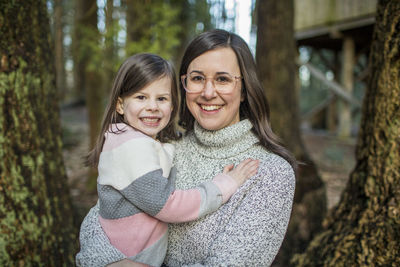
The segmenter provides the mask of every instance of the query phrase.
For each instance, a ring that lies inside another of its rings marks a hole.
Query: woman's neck
[[[250,121],[246,119],[232,125],[219,130],[207,130],[203,128],[196,122],[195,123],[193,132],[188,135],[191,141],[195,146],[198,152],[208,157],[225,158],[231,157],[247,149],[259,141],[257,137],[253,134],[251,130],[253,126]]]

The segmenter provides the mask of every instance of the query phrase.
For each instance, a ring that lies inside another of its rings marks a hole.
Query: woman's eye
[[[193,82],[201,82],[205,80],[206,79],[202,76],[192,76],[191,79]]]
[[[227,83],[231,82],[231,79],[229,77],[225,76],[217,76],[215,80],[220,83]]]

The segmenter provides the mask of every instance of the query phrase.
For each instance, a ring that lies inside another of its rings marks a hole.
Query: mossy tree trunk
[[[301,138],[298,102],[297,77],[297,68],[295,64],[296,54],[293,19],[294,11],[294,0],[284,0],[276,1],[257,1],[257,35],[256,58],[260,76],[270,105],[271,113],[271,125],[273,130],[282,138],[283,142],[294,154],[299,161],[306,163],[306,165],[300,165],[296,188],[293,210],[287,234],[279,254],[276,259],[275,263],[284,266],[288,266],[290,258],[294,253],[304,251],[308,243],[321,228],[321,223],[326,211],[326,198],[324,185],[317,172],[315,165],[309,157]]]
[[[371,70],[371,74],[363,106],[363,114],[356,152],[357,163],[339,203],[325,220],[324,224],[325,230],[314,239],[304,254],[298,255],[294,258],[294,263],[299,266],[400,266],[400,138],[400,1],[380,0],[378,4],[375,28],[369,61]]]
[[[73,217],[62,153],[60,118],[55,79],[55,70],[48,15],[45,1],[14,1],[0,0],[0,7],[0,164],[0,266],[55,266],[72,265],[77,239],[73,226]]]

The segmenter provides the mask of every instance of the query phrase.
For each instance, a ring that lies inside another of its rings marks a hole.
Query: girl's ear
[[[123,101],[121,97],[118,97],[117,102],[116,109],[117,113],[120,113],[118,114],[122,115],[124,114],[123,105]]]

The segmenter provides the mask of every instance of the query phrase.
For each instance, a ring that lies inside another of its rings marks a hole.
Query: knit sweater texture
[[[251,132],[252,125],[247,119],[233,125],[217,131],[209,131],[202,128],[196,123],[194,130],[176,144],[174,163],[177,169],[176,187],[180,189],[188,189],[208,180],[222,170],[225,165],[236,164],[248,158],[259,159],[260,163],[258,173],[243,184],[227,203],[215,212],[193,222],[174,224],[169,225],[168,251],[163,264],[170,266],[269,266],[275,258],[285,235],[291,212],[295,186],[295,176],[290,164],[281,157],[269,152],[258,144],[258,138]],[[85,261],[85,266],[101,266],[124,259],[123,255],[110,244],[97,220],[98,212],[98,206],[94,206],[88,214],[81,226],[81,242],[85,244],[95,256],[81,250],[79,258]]]
[[[167,222],[184,222],[194,220],[216,210],[237,190],[238,185],[229,175],[219,173],[211,181],[207,181],[196,187],[186,190],[175,190],[175,169],[172,165],[174,146],[170,144],[163,144],[123,123],[110,125],[110,131],[105,132],[105,139],[98,166],[99,176],[97,180],[97,189],[99,197],[100,213],[99,220],[101,225],[112,245],[133,261],[153,266],[160,266],[164,259],[167,248],[168,229]]]

